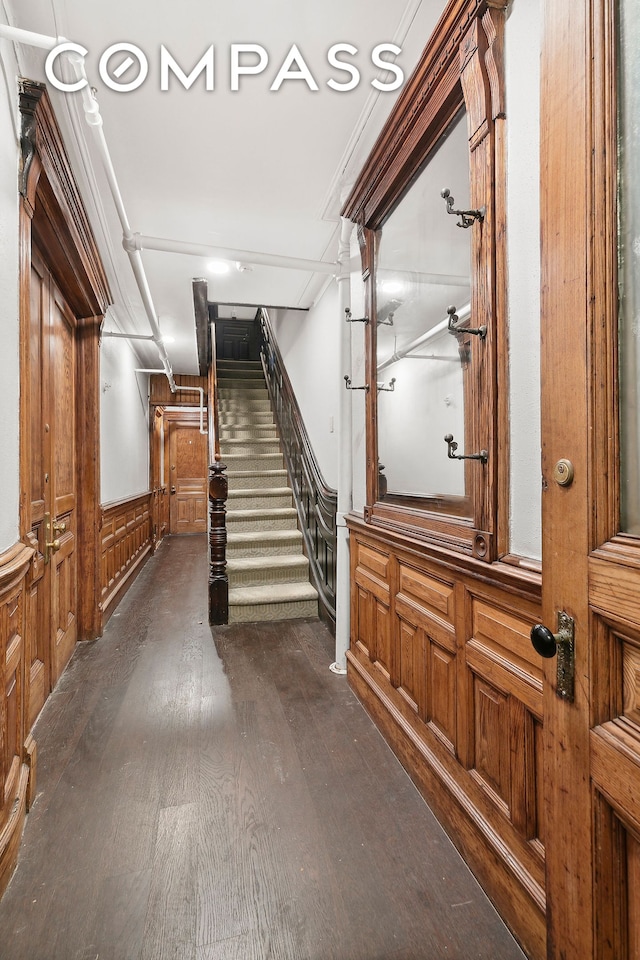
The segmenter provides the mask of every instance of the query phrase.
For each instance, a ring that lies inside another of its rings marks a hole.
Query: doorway
[[[23,152],[20,182],[20,285],[21,367],[20,440],[21,502],[20,522],[22,539],[35,551],[29,572],[25,661],[25,728],[30,728],[72,654],[77,640],[92,639],[101,634],[100,581],[99,342],[100,326],[111,297],[94,238],[67,159],[60,132],[44,86],[25,80],[19,81]]]

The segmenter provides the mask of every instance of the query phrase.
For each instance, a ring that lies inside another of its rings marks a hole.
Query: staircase
[[[297,526],[297,514],[289,485],[260,361],[225,361],[217,362],[219,441],[222,461],[226,464],[229,490],[227,505],[227,572],[229,580],[229,623],[316,617],[318,613],[318,594],[309,581],[309,562],[303,552],[303,538]]]

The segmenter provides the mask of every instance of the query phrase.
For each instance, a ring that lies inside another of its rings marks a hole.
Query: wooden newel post
[[[216,460],[209,468],[209,540],[210,544],[209,591],[209,623],[213,625],[228,624],[228,579],[226,571],[226,545],[227,541],[226,520],[226,503],[228,492],[228,481],[225,474],[226,464]]]

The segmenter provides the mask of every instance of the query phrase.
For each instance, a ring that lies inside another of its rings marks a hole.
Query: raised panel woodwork
[[[25,636],[27,621],[26,610],[27,574],[33,550],[21,544],[17,544],[0,555],[0,896],[4,890],[15,864],[26,810],[29,778],[29,764],[25,752],[26,731],[25,711],[26,687]]]
[[[453,624],[454,608],[454,598],[453,587],[404,564],[399,565],[399,591],[419,604],[436,617],[444,620],[449,624]]]
[[[628,831],[626,836],[627,884],[627,912],[629,957],[640,957],[640,840]]]
[[[373,573],[375,577],[382,581],[386,580],[388,576],[389,560],[389,555],[380,553],[363,544],[358,544],[357,558],[358,566]]]
[[[480,678],[474,676],[474,755],[473,772],[498,805],[508,816],[510,808],[510,730],[509,699],[503,693]]]
[[[374,664],[384,675],[388,681],[391,677],[393,666],[391,620],[389,606],[374,599],[373,606],[375,649],[375,655]]]
[[[623,643],[623,708],[624,716],[635,723],[640,730],[640,646],[629,643]]]
[[[104,506],[102,510],[101,537],[101,603],[105,622],[151,551],[152,547],[151,512],[152,493],[148,493],[136,498]]]
[[[195,390],[178,391],[174,394],[171,390],[167,377],[163,374],[152,374],[149,379],[149,386],[150,394],[149,401],[151,405],[166,406],[179,406],[200,407],[200,394]],[[175,386],[199,388],[204,390],[204,406],[206,410],[208,398],[208,380],[206,376],[184,375],[174,375]]]
[[[597,945],[597,960],[635,960],[640,954],[640,837],[615,811],[599,792],[594,793],[595,859],[594,869],[595,919],[595,933]]]
[[[404,621],[400,618],[399,622],[398,679],[398,690],[414,712],[419,712],[424,720],[424,688],[426,669],[425,646],[425,640],[423,631]]]
[[[541,958],[544,937],[543,756],[542,685],[538,658],[526,649],[529,627],[539,619],[540,576],[514,565],[494,565],[495,583],[487,584],[486,565],[470,559],[462,563],[452,552],[428,554],[424,547],[382,530],[374,531],[350,516],[352,576],[352,643],[347,655],[349,678],[412,776],[464,849],[467,859],[509,915],[509,899],[517,888],[524,898],[519,913],[537,946],[531,953]]]
[[[456,669],[455,656],[430,638],[427,646],[429,651],[427,674],[428,686],[427,713],[430,726],[443,740],[448,749],[455,753],[456,745]]]

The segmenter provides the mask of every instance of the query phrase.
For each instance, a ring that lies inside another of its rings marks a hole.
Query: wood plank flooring
[[[334,642],[320,621],[296,621],[211,628],[207,625],[206,542],[204,536],[167,539],[146,567],[110,621],[102,639],[79,647],[37,723],[38,797],[28,817],[17,871],[0,905],[0,959],[5,960],[433,960],[523,960],[517,946],[345,682],[328,671]]]

